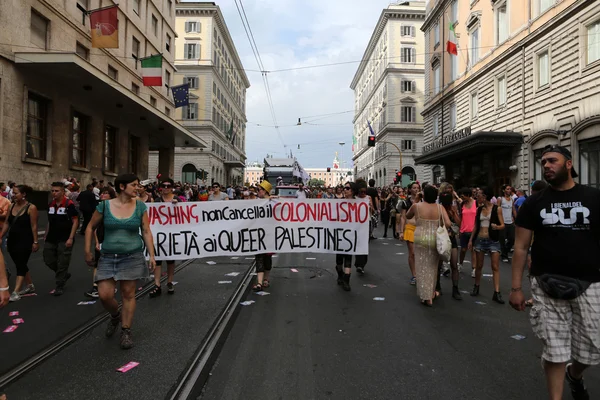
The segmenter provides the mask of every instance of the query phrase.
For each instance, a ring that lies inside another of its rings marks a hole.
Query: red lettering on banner
[[[357,222],[363,223],[367,221],[369,217],[369,208],[367,203],[366,202],[362,202],[359,206]],[[364,212],[364,216],[363,214],[362,212]]]
[[[368,203],[364,202],[357,203],[351,202],[316,202],[312,203],[285,201],[273,205],[273,218],[277,221],[303,223],[313,221],[320,222],[324,221],[353,223],[358,222],[363,223],[369,220],[369,208]]]
[[[148,207],[149,219],[150,225],[174,225],[194,223],[199,223],[199,217],[195,215],[194,210],[197,206],[195,203],[191,205],[175,206],[166,205],[154,206]]]

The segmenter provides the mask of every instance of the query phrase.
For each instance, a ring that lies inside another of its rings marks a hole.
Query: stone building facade
[[[174,74],[175,0],[128,1],[118,5],[119,48],[109,49],[91,48],[90,21],[82,12],[115,4],[104,0],[71,1],[25,0],[0,2],[0,125],[0,181],[12,180],[30,185],[36,190],[37,204],[45,204],[50,183],[71,175],[86,184],[94,177],[111,181],[120,173],[134,172],[143,179],[148,177],[148,151],[154,148],[160,155],[159,170],[167,176],[173,171],[173,148],[177,145],[206,145],[173,119],[175,109],[168,88]],[[163,53],[163,87],[143,87],[139,58],[158,53]]]
[[[398,170],[403,171],[402,184],[406,185],[409,181],[422,178],[423,167],[415,165],[414,158],[420,154],[423,146],[423,122],[421,114],[425,91],[423,66],[426,59],[424,52],[424,37],[420,29],[425,17],[425,2],[417,1],[404,1],[383,10],[372,35],[360,65],[350,86],[354,92],[355,106],[353,144],[354,177],[375,180],[377,186],[392,184]],[[376,147],[368,147],[367,140],[370,133],[369,122],[377,139]]]
[[[425,152],[416,162],[426,164],[427,179],[438,181],[447,180],[459,186],[476,186],[489,185],[498,191],[502,184],[510,184],[518,188],[528,189],[532,181],[543,178],[539,161],[543,147],[549,144],[558,144],[571,148],[580,183],[598,187],[600,183],[600,88],[597,84],[600,68],[600,3],[595,1],[573,0],[500,0],[496,1],[438,0],[429,2],[426,20],[423,27],[427,49],[432,54],[426,66],[426,89],[429,93],[423,114],[425,121]],[[458,39],[458,56],[451,55],[445,50],[449,32],[448,21],[453,21]]]
[[[190,106],[178,108],[175,115],[177,120],[203,142],[208,144],[207,148],[188,146],[177,147],[175,151],[174,180],[189,183],[201,183],[196,178],[196,172],[201,170],[208,172],[208,182],[218,182],[222,184],[240,184],[244,179],[246,119],[246,92],[250,84],[220,9],[216,4],[207,2],[187,2],[176,5],[176,50],[175,65],[177,69],[175,76],[176,84],[190,83]],[[154,172],[158,167],[158,153],[150,152],[150,170]],[[233,124],[233,137],[228,133]]]

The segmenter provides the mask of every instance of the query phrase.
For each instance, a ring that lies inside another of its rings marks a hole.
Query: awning
[[[516,132],[503,132],[483,131],[472,133],[468,127],[435,140],[429,144],[425,145],[422,155],[415,158],[415,164],[445,164],[473,154],[479,154],[496,149],[501,148],[512,147],[523,143],[523,134]]]
[[[245,165],[242,161],[238,160],[231,160],[229,161],[224,161],[224,165],[233,168],[244,168],[245,166]]]
[[[199,147],[206,148],[207,144],[173,119],[136,95],[122,85],[114,81],[103,72],[90,63],[74,53],[50,53],[36,52],[34,53],[15,53],[15,62],[24,73],[30,73],[33,81],[38,76],[43,77],[43,82],[63,87],[61,95],[74,105],[83,103],[86,107],[98,109],[104,116],[105,122],[120,121],[132,128],[132,132],[146,133],[149,137],[149,148],[155,150],[161,147]],[[171,113],[175,114],[175,108],[171,105]]]

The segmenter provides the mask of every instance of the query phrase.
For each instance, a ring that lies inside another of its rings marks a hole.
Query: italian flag
[[[450,24],[450,29],[449,36],[447,44],[447,52],[456,56],[458,54],[457,51],[457,42],[453,23]]]
[[[141,60],[143,83],[144,86],[162,86],[162,54],[157,54]]]

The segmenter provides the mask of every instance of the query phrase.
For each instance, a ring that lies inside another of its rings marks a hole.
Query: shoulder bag
[[[440,217],[439,219],[440,223],[436,231],[436,247],[441,260],[445,262],[450,261],[452,246],[451,241],[449,236],[448,231],[444,225],[443,218],[440,205],[438,205],[438,210]]]
[[[591,284],[591,282],[585,281],[579,279],[553,274],[544,274],[535,277],[541,289],[551,298],[563,300],[572,300],[578,297],[586,291]]]

